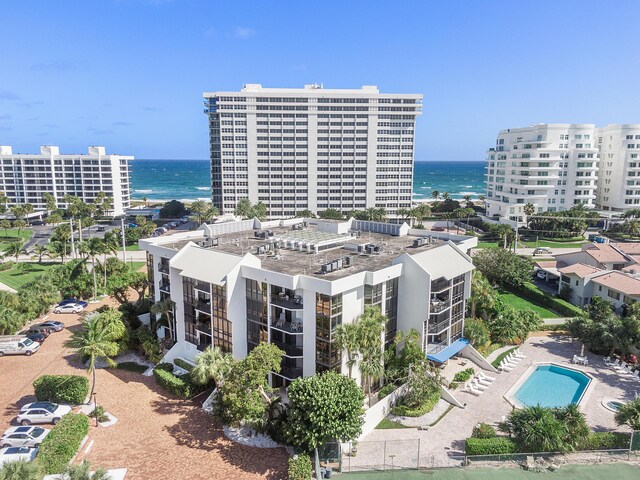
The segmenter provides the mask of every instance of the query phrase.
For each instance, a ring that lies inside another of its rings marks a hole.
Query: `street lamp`
[[[97,402],[96,398],[97,392],[93,391],[94,410],[95,421],[96,425],[94,426],[98,427],[99,426],[98,417],[97,406]]]

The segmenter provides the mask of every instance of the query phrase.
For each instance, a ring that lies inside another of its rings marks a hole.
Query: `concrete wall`
[[[365,421],[362,427],[362,432],[360,436],[357,440],[362,441],[368,434],[372,432],[379,423],[383,419],[389,414],[392,406],[394,405],[398,398],[402,396],[406,390],[406,386],[403,385],[371,407],[366,410],[364,416]]]

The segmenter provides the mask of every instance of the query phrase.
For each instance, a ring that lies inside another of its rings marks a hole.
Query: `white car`
[[[20,461],[26,461],[28,462],[33,461],[38,451],[38,448],[18,447],[9,447],[0,449],[0,465],[13,462]]]
[[[57,314],[66,313],[77,313],[75,314],[82,312],[82,311],[84,307],[80,305],[73,303],[72,304],[68,304],[60,306],[60,305],[55,307],[53,311],[53,313]]]
[[[17,417],[17,422],[24,426],[27,426],[33,424],[48,423],[57,424],[61,418],[63,416],[71,412],[71,407],[67,405],[60,405],[49,402],[34,402],[26,405],[22,407]]]
[[[537,278],[546,280],[547,278],[547,272],[543,270],[538,270],[536,274]]]
[[[45,437],[49,434],[50,430],[40,427],[21,426],[19,427],[12,427],[6,430],[0,439],[0,445],[2,448],[11,447],[38,447],[42,442]]]

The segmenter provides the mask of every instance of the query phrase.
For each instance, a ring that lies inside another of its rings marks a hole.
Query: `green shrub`
[[[512,291],[519,294],[523,297],[541,306],[546,307],[556,312],[561,316],[570,317],[574,317],[582,315],[583,313],[582,309],[573,305],[568,302],[557,297],[548,295],[531,283],[526,283],[519,288]]]
[[[466,440],[465,451],[466,455],[491,455],[516,453],[518,450],[516,443],[508,437],[495,437],[491,438],[469,438]]]
[[[168,372],[173,372],[173,368],[174,368],[173,364],[168,362],[164,362],[156,365],[154,369],[158,370],[156,369],[162,370]]]
[[[621,432],[591,432],[585,442],[579,446],[579,450],[597,450],[620,449],[628,449],[630,442],[630,434]]]
[[[162,388],[180,398],[187,399],[192,396],[191,383],[180,377],[175,375],[168,371],[162,368],[155,368],[153,372],[157,382]]]
[[[474,426],[472,434],[472,438],[479,438],[481,439],[494,438],[498,436],[494,427],[488,424],[484,423],[479,423],[478,425]]]
[[[13,267],[15,262],[11,261],[5,261],[7,262],[0,263],[0,271],[4,271],[9,270]]]
[[[306,454],[299,454],[289,458],[288,463],[288,476],[289,480],[312,480],[313,476],[313,472],[311,458]]]
[[[56,424],[40,445],[37,457],[38,462],[44,467],[46,474],[58,474],[63,472],[79,448],[82,441],[88,433],[89,427],[89,418],[85,415],[69,413],[63,417],[57,425]]]
[[[180,358],[175,358],[177,359],[174,359],[173,363],[179,367],[180,367],[189,372],[193,369],[193,365]]]
[[[439,390],[426,397],[424,400],[418,407],[414,408],[409,407],[401,404],[394,406],[391,411],[392,414],[397,416],[418,417],[423,415],[429,412],[433,409],[440,399],[440,392]]]
[[[122,362],[117,364],[116,368],[121,370],[125,370],[134,372],[139,373],[144,373],[148,368],[150,368],[145,365],[140,364],[136,362]]]
[[[507,350],[498,355],[495,360],[491,362],[494,367],[498,368],[503,359],[511,353],[519,348],[520,347],[514,347],[512,348]]]
[[[76,375],[43,375],[35,380],[33,383],[36,399],[39,401],[49,401],[57,403],[76,405],[82,404],[85,400],[89,392],[89,383],[87,377]]]
[[[464,370],[460,371],[456,373],[453,379],[454,382],[460,383],[465,382],[471,378],[474,374],[475,372],[474,368],[471,367]]]
[[[398,386],[392,383],[390,383],[385,385],[379,390],[378,394],[378,398],[382,399],[383,398],[389,395],[396,390],[397,390]]]

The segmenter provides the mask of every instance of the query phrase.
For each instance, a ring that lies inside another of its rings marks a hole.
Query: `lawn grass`
[[[530,309],[539,314],[542,319],[549,318],[557,318],[561,316],[557,313],[544,307],[538,305],[513,293],[507,292],[501,292],[500,297],[506,306],[508,305],[518,310]]]
[[[519,245],[525,245],[530,248],[543,247],[554,249],[571,248],[581,248],[585,244],[590,242],[586,241],[587,240],[575,242],[559,242],[548,240],[539,240],[538,242],[534,241],[519,241]]]
[[[374,428],[379,429],[401,429],[410,428],[398,422],[385,418],[381,420],[381,422]]]
[[[137,271],[144,266],[146,266],[146,262],[140,261],[135,261],[133,262],[128,262],[129,268],[133,271]]]
[[[132,251],[140,251],[140,248],[138,244],[136,244],[132,245],[126,246],[126,250],[127,252]],[[118,246],[118,251],[123,251],[123,249],[121,245],[119,248]]]
[[[498,355],[495,360],[491,362],[494,367],[498,368],[503,359],[508,355],[520,347],[514,347],[512,348],[507,350]]]
[[[23,244],[32,237],[33,231],[28,229],[21,229],[19,233],[17,229],[6,229],[8,230],[0,229],[0,251],[5,251],[10,244],[14,242],[19,241]]]
[[[13,265],[11,269],[0,272],[0,282],[12,288],[17,289],[23,285],[33,280],[38,276],[59,263],[49,262],[37,263],[24,262]]]
[[[499,246],[497,241],[493,242],[489,242],[479,241],[476,248],[498,248]]]

